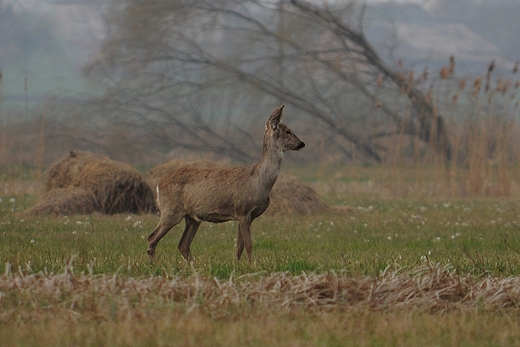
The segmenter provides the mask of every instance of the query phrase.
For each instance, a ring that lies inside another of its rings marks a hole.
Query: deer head
[[[274,110],[266,123],[266,131],[264,139],[264,151],[266,147],[270,148],[277,152],[280,157],[283,157],[283,152],[291,150],[297,150],[302,149],[306,144],[298,138],[285,124],[281,123],[283,115],[283,110],[286,105],[281,105]]]

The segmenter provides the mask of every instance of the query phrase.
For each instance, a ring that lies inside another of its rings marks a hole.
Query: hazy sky
[[[15,11],[19,13],[30,12],[47,21],[53,27],[48,37],[59,49],[60,56],[56,59],[47,59],[37,52],[31,51],[31,57],[27,57],[19,62],[11,60],[9,66],[0,66],[3,72],[3,90],[6,95],[24,95],[24,78],[28,77],[30,95],[43,96],[51,94],[70,95],[87,90],[87,83],[82,77],[81,68],[91,58],[104,35],[102,8],[111,0],[85,0],[82,6],[78,0],[72,5],[57,5],[61,0],[0,0],[0,3],[12,5]],[[416,60],[448,59],[450,54],[455,54],[459,57],[477,61],[481,60],[483,64],[491,59],[496,55],[505,54],[504,47],[509,48],[509,56],[503,60],[510,65],[520,58],[520,49],[514,41],[508,47],[507,37],[501,42],[491,35],[486,38],[487,30],[499,31],[491,25],[481,28],[480,32],[461,23],[452,23],[448,25],[441,23],[426,25],[419,23],[401,23],[396,28],[396,32],[402,41],[404,52],[415,56]],[[455,4],[473,9],[479,4],[498,6],[508,3],[520,3],[520,0],[463,0],[368,0],[369,3],[380,3],[384,2],[399,3],[414,2],[430,9],[440,6],[444,8]],[[498,20],[494,22],[501,29],[509,27]],[[6,65],[0,52],[0,64]]]

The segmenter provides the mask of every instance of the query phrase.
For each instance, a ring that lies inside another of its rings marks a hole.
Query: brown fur
[[[236,260],[239,260],[245,246],[249,262],[251,259],[252,247],[250,231],[251,222],[265,211],[269,205],[269,195],[276,181],[279,174],[284,152],[290,150],[300,150],[305,144],[285,125],[280,123],[284,104],[273,111],[266,124],[266,131],[264,137],[262,157],[258,163],[250,167],[221,168],[184,168],[170,172],[159,183],[157,200],[161,215],[159,223],[148,238],[149,245],[148,252],[149,256],[153,260],[157,243],[170,229],[184,219],[186,226],[178,247],[185,259],[191,262],[190,246],[199,226],[202,221],[217,223],[233,220],[237,220],[239,224],[236,253]]]
[[[271,191],[270,196],[270,202],[269,206],[263,215],[284,215],[286,216],[292,214],[305,215],[334,210],[324,201],[319,196],[316,191],[309,186],[299,181],[294,177],[290,175],[281,173]],[[147,182],[152,189],[156,197],[156,188],[161,178],[165,176],[171,171],[183,168],[230,168],[224,164],[205,160],[191,161],[185,161],[174,159],[150,170],[146,175]]]

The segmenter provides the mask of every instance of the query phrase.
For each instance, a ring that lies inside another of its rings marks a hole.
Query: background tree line
[[[508,82],[493,77],[491,64],[486,74],[471,81],[456,77],[455,57],[446,58],[446,65],[439,71],[406,69],[394,53],[397,43],[389,23],[383,23],[362,0],[330,4],[304,0],[214,0],[168,0],[109,0],[103,13],[106,35],[97,53],[82,70],[91,83],[96,96],[72,100],[58,97],[50,98],[37,109],[36,122],[4,128],[4,134],[22,132],[17,138],[37,146],[38,165],[55,160],[71,148],[92,150],[135,164],[154,164],[174,157],[187,159],[204,157],[214,159],[228,158],[238,163],[251,163],[259,154],[265,117],[280,103],[287,104],[287,122],[310,145],[295,160],[342,162],[388,162],[395,159],[430,160],[468,162],[473,126],[482,114],[501,121],[489,123],[508,132],[498,131],[504,144],[515,136],[511,125],[518,112],[516,88],[503,88]],[[2,153],[5,158],[6,147],[14,148],[13,155],[21,157],[27,145],[7,144],[2,134]],[[366,27],[383,32],[375,48],[367,38]],[[493,148],[507,148],[490,138],[482,157],[494,157]],[[474,122],[463,124],[458,121],[465,117]]]
[[[452,154],[444,120],[428,98],[409,77],[387,65],[368,41],[363,32],[365,4],[354,1],[342,4],[330,5],[298,0],[263,1],[255,0],[202,0],[188,1],[126,0],[113,2],[107,16],[107,36],[96,59],[84,70],[87,75],[105,88],[103,96],[87,106],[97,106],[97,115],[111,115],[103,121],[115,124],[127,134],[145,138],[148,145],[163,149],[182,148],[192,151],[210,151],[230,157],[239,162],[246,162],[257,156],[264,118],[278,103],[287,103],[288,123],[315,143],[313,156],[326,153],[347,159],[382,161],[394,144],[393,138],[401,134],[418,137],[435,152],[448,159]]]

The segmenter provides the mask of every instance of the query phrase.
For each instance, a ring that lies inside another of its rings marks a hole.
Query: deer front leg
[[[251,212],[250,221],[249,219],[248,225],[249,235],[250,233],[250,226],[254,219],[258,217],[266,210],[269,205],[270,201],[269,197],[268,197],[264,204],[260,206]],[[244,240],[241,229],[239,224],[236,248],[236,255],[235,260],[238,262],[240,259],[244,249]]]
[[[249,214],[246,216],[244,216],[239,219],[239,236],[237,239],[237,261],[239,259],[245,245],[248,258],[248,262],[251,263],[252,255],[252,243],[250,230],[251,220],[251,215]],[[243,237],[240,240],[240,234]]]

